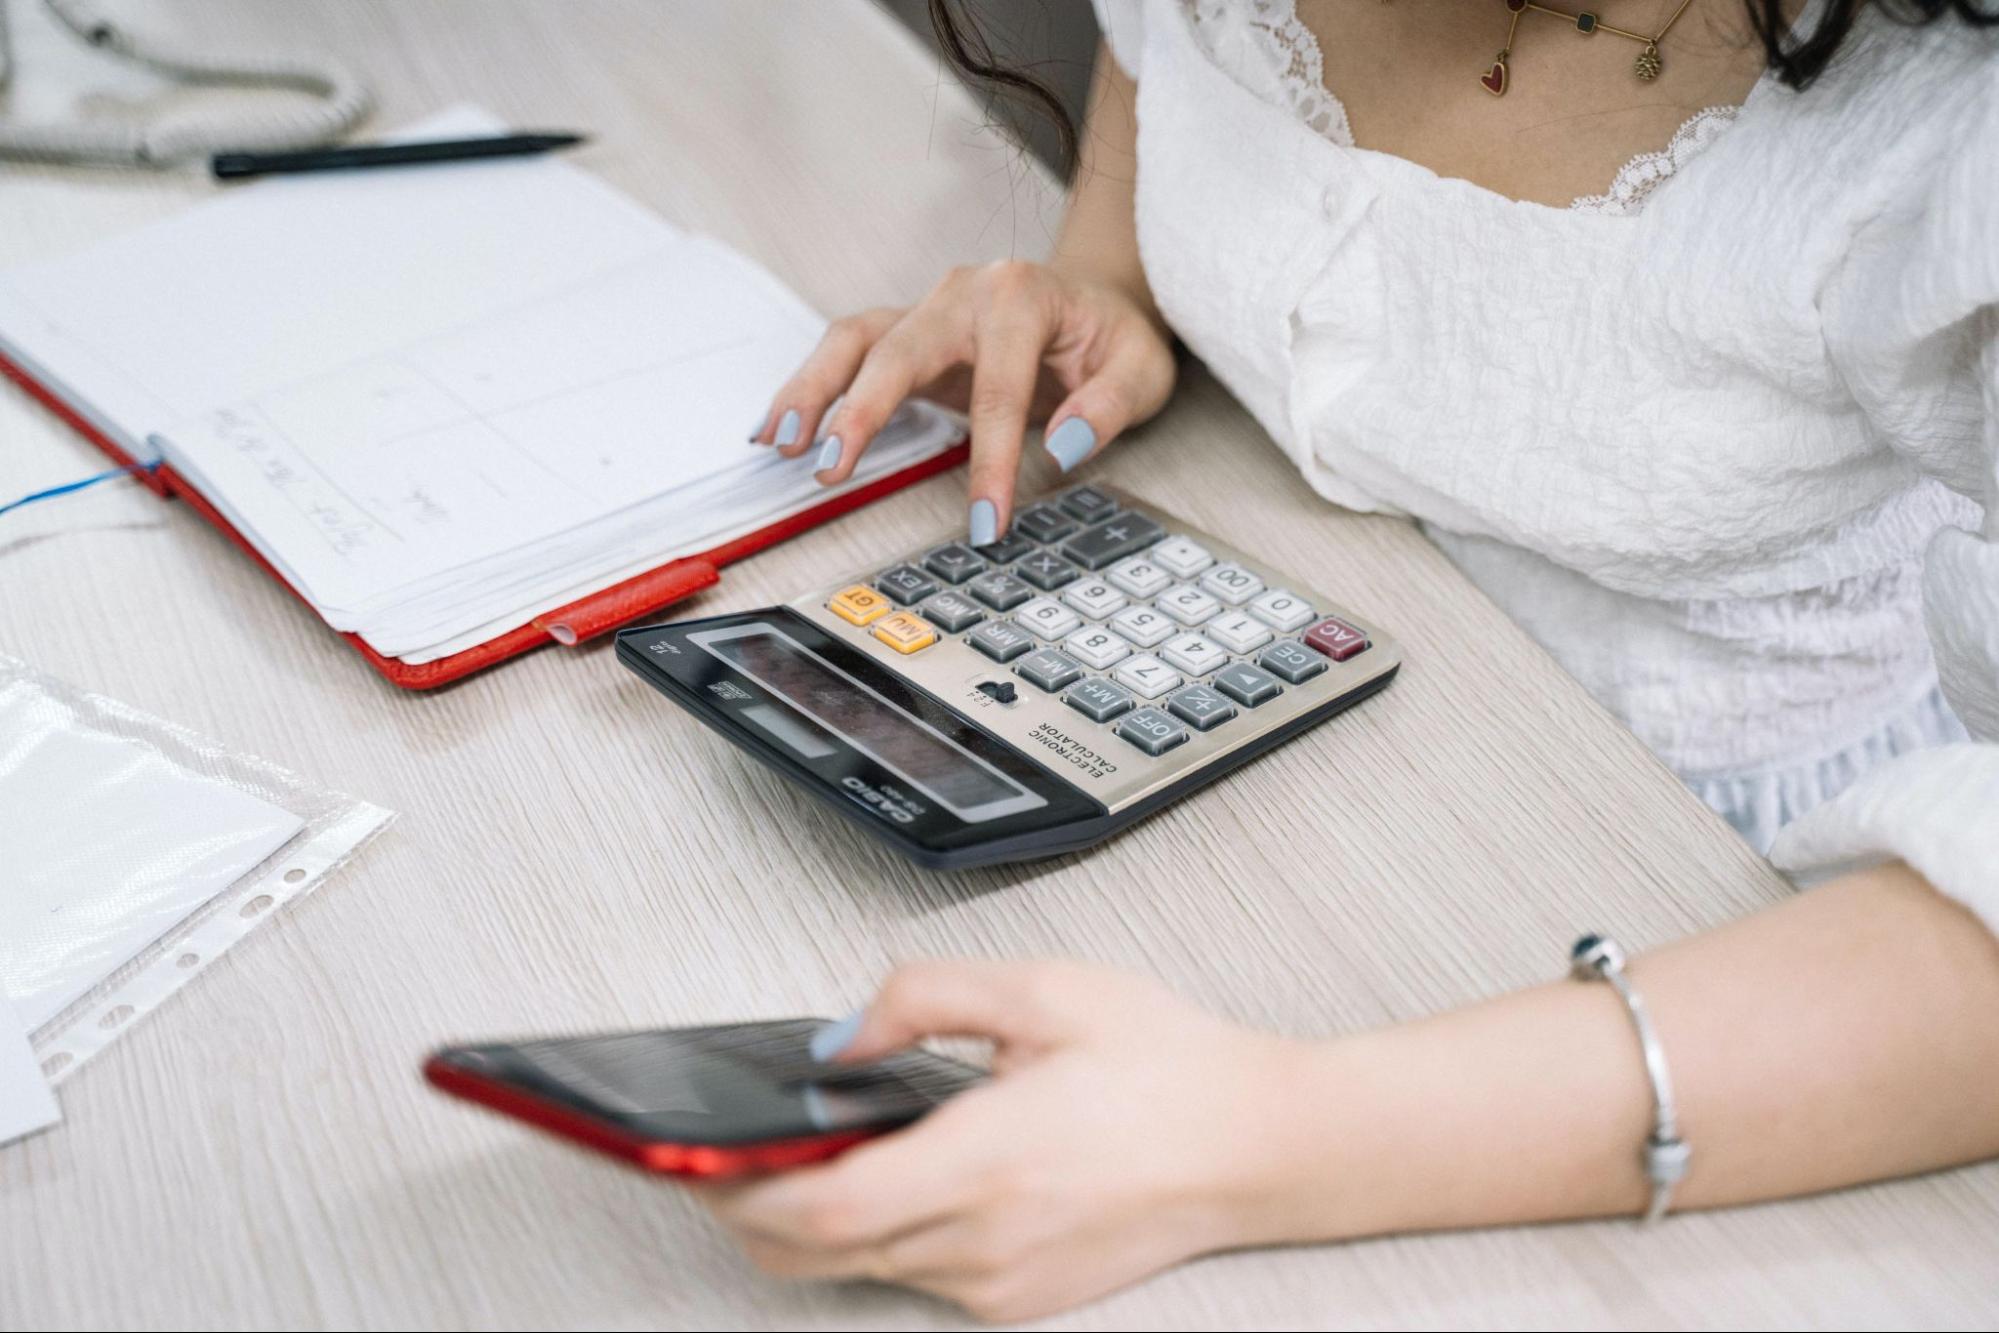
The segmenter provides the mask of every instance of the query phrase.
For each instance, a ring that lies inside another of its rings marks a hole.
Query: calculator
[[[617,637],[618,659],[710,726],[924,866],[961,867],[1036,859],[1093,845],[1387,686],[1401,665],[1400,647],[1382,629],[1307,582],[1108,486],[1086,485],[1024,508],[998,542],[973,548],[963,536],[946,536],[778,607],[624,630]]]

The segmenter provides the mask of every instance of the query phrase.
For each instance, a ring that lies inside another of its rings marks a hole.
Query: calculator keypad
[[[1063,729],[1100,724],[1131,751],[1156,757],[1232,723],[1227,735],[1256,733],[1243,719],[1371,647],[1365,630],[1323,612],[1287,588],[1267,586],[1264,575],[1184,534],[1169,534],[1159,521],[1095,487],[1083,486],[1023,509],[1004,537],[979,548],[961,540],[939,544],[826,597],[827,612],[907,657],[931,648],[944,636],[954,636],[1034,689],[973,677],[983,700],[1009,710],[1034,701],[1036,689],[1051,699],[1029,715],[1046,728],[1046,708],[1059,701],[1075,720]]]

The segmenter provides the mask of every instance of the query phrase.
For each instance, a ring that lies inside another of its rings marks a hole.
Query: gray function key
[[[1214,690],[1202,685],[1193,685],[1176,692],[1168,700],[1168,710],[1199,731],[1207,731],[1233,718],[1236,714],[1235,706]]]
[[[1166,713],[1156,708],[1146,707],[1129,714],[1117,725],[1116,734],[1152,756],[1158,756],[1189,739],[1189,734],[1185,727]]]
[[[1282,693],[1282,687],[1275,678],[1268,673],[1246,663],[1234,663],[1216,674],[1212,683],[1216,690],[1246,707],[1253,709]]]
[[[1010,530],[994,543],[974,548],[979,556],[994,565],[1010,563],[1034,550],[1034,543],[1015,529]]]
[[[1038,542],[1054,542],[1077,530],[1079,523],[1049,504],[1037,504],[1018,514],[1014,525],[1015,529]]]
[[[1017,563],[1016,570],[1018,576],[1039,588],[1050,591],[1060,588],[1079,577],[1081,572],[1077,567],[1050,551],[1041,551]]]
[[[1075,685],[1064,695],[1064,701],[1096,722],[1106,722],[1130,710],[1135,702],[1130,693],[1114,683],[1100,678],[1089,678]]]
[[[1082,677],[1084,673],[1082,666],[1069,656],[1057,650],[1044,648],[1022,659],[1012,670],[1045,691],[1053,693]]]
[[[966,589],[972,596],[997,611],[1008,611],[1033,597],[1036,591],[1023,580],[1001,571],[993,571],[973,580]]]
[[[885,571],[876,578],[876,587],[903,605],[909,605],[938,590],[938,583],[911,565],[899,565]]]
[[[932,550],[926,555],[923,564],[928,571],[951,584],[957,584],[987,569],[986,562],[963,543],[951,543]]]
[[[939,593],[923,603],[920,609],[923,616],[949,633],[957,633],[979,623],[986,615],[985,610],[958,592],[948,590]]]
[[[1159,523],[1145,515],[1128,511],[1103,520],[1069,539],[1061,548],[1064,554],[1089,569],[1096,570],[1152,545],[1165,534]]]
[[[1117,512],[1119,507],[1116,501],[1102,491],[1090,486],[1074,488],[1057,499],[1057,503],[1062,510],[1087,525]]]
[[[1298,684],[1326,670],[1327,663],[1324,657],[1295,640],[1279,641],[1263,651],[1258,660],[1259,666],[1290,683]]]
[[[966,637],[966,642],[997,662],[1006,663],[1033,650],[1037,642],[1031,634],[1010,620],[1000,619],[981,625]]]

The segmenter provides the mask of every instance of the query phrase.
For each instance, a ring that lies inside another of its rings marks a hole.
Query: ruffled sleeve
[[[1144,7],[1151,0],[1091,0],[1104,39],[1120,68],[1135,82],[1140,78],[1140,59],[1143,48],[1144,26]]]
[[[1947,527],[1932,540],[1925,555],[1924,612],[1944,694],[1974,740],[1899,757],[1786,828],[1772,848],[1772,861],[1788,872],[1814,876],[1866,862],[1899,857],[1999,931],[1999,242],[1999,61],[1987,60],[1981,95],[1959,102],[1945,143],[1930,168],[1883,195],[1880,210],[1861,228],[1841,273],[1822,298],[1828,341],[1856,399],[1911,468],[1937,478],[1985,507],[1978,531]]]

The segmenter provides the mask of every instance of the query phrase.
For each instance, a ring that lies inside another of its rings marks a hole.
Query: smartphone
[[[438,1088],[657,1173],[710,1180],[774,1171],[828,1159],[869,1138],[908,1124],[984,1077],[970,1065],[915,1048],[860,1067],[814,1061],[807,1045],[824,1020],[798,1019],[444,1048],[425,1061],[424,1076]]]

